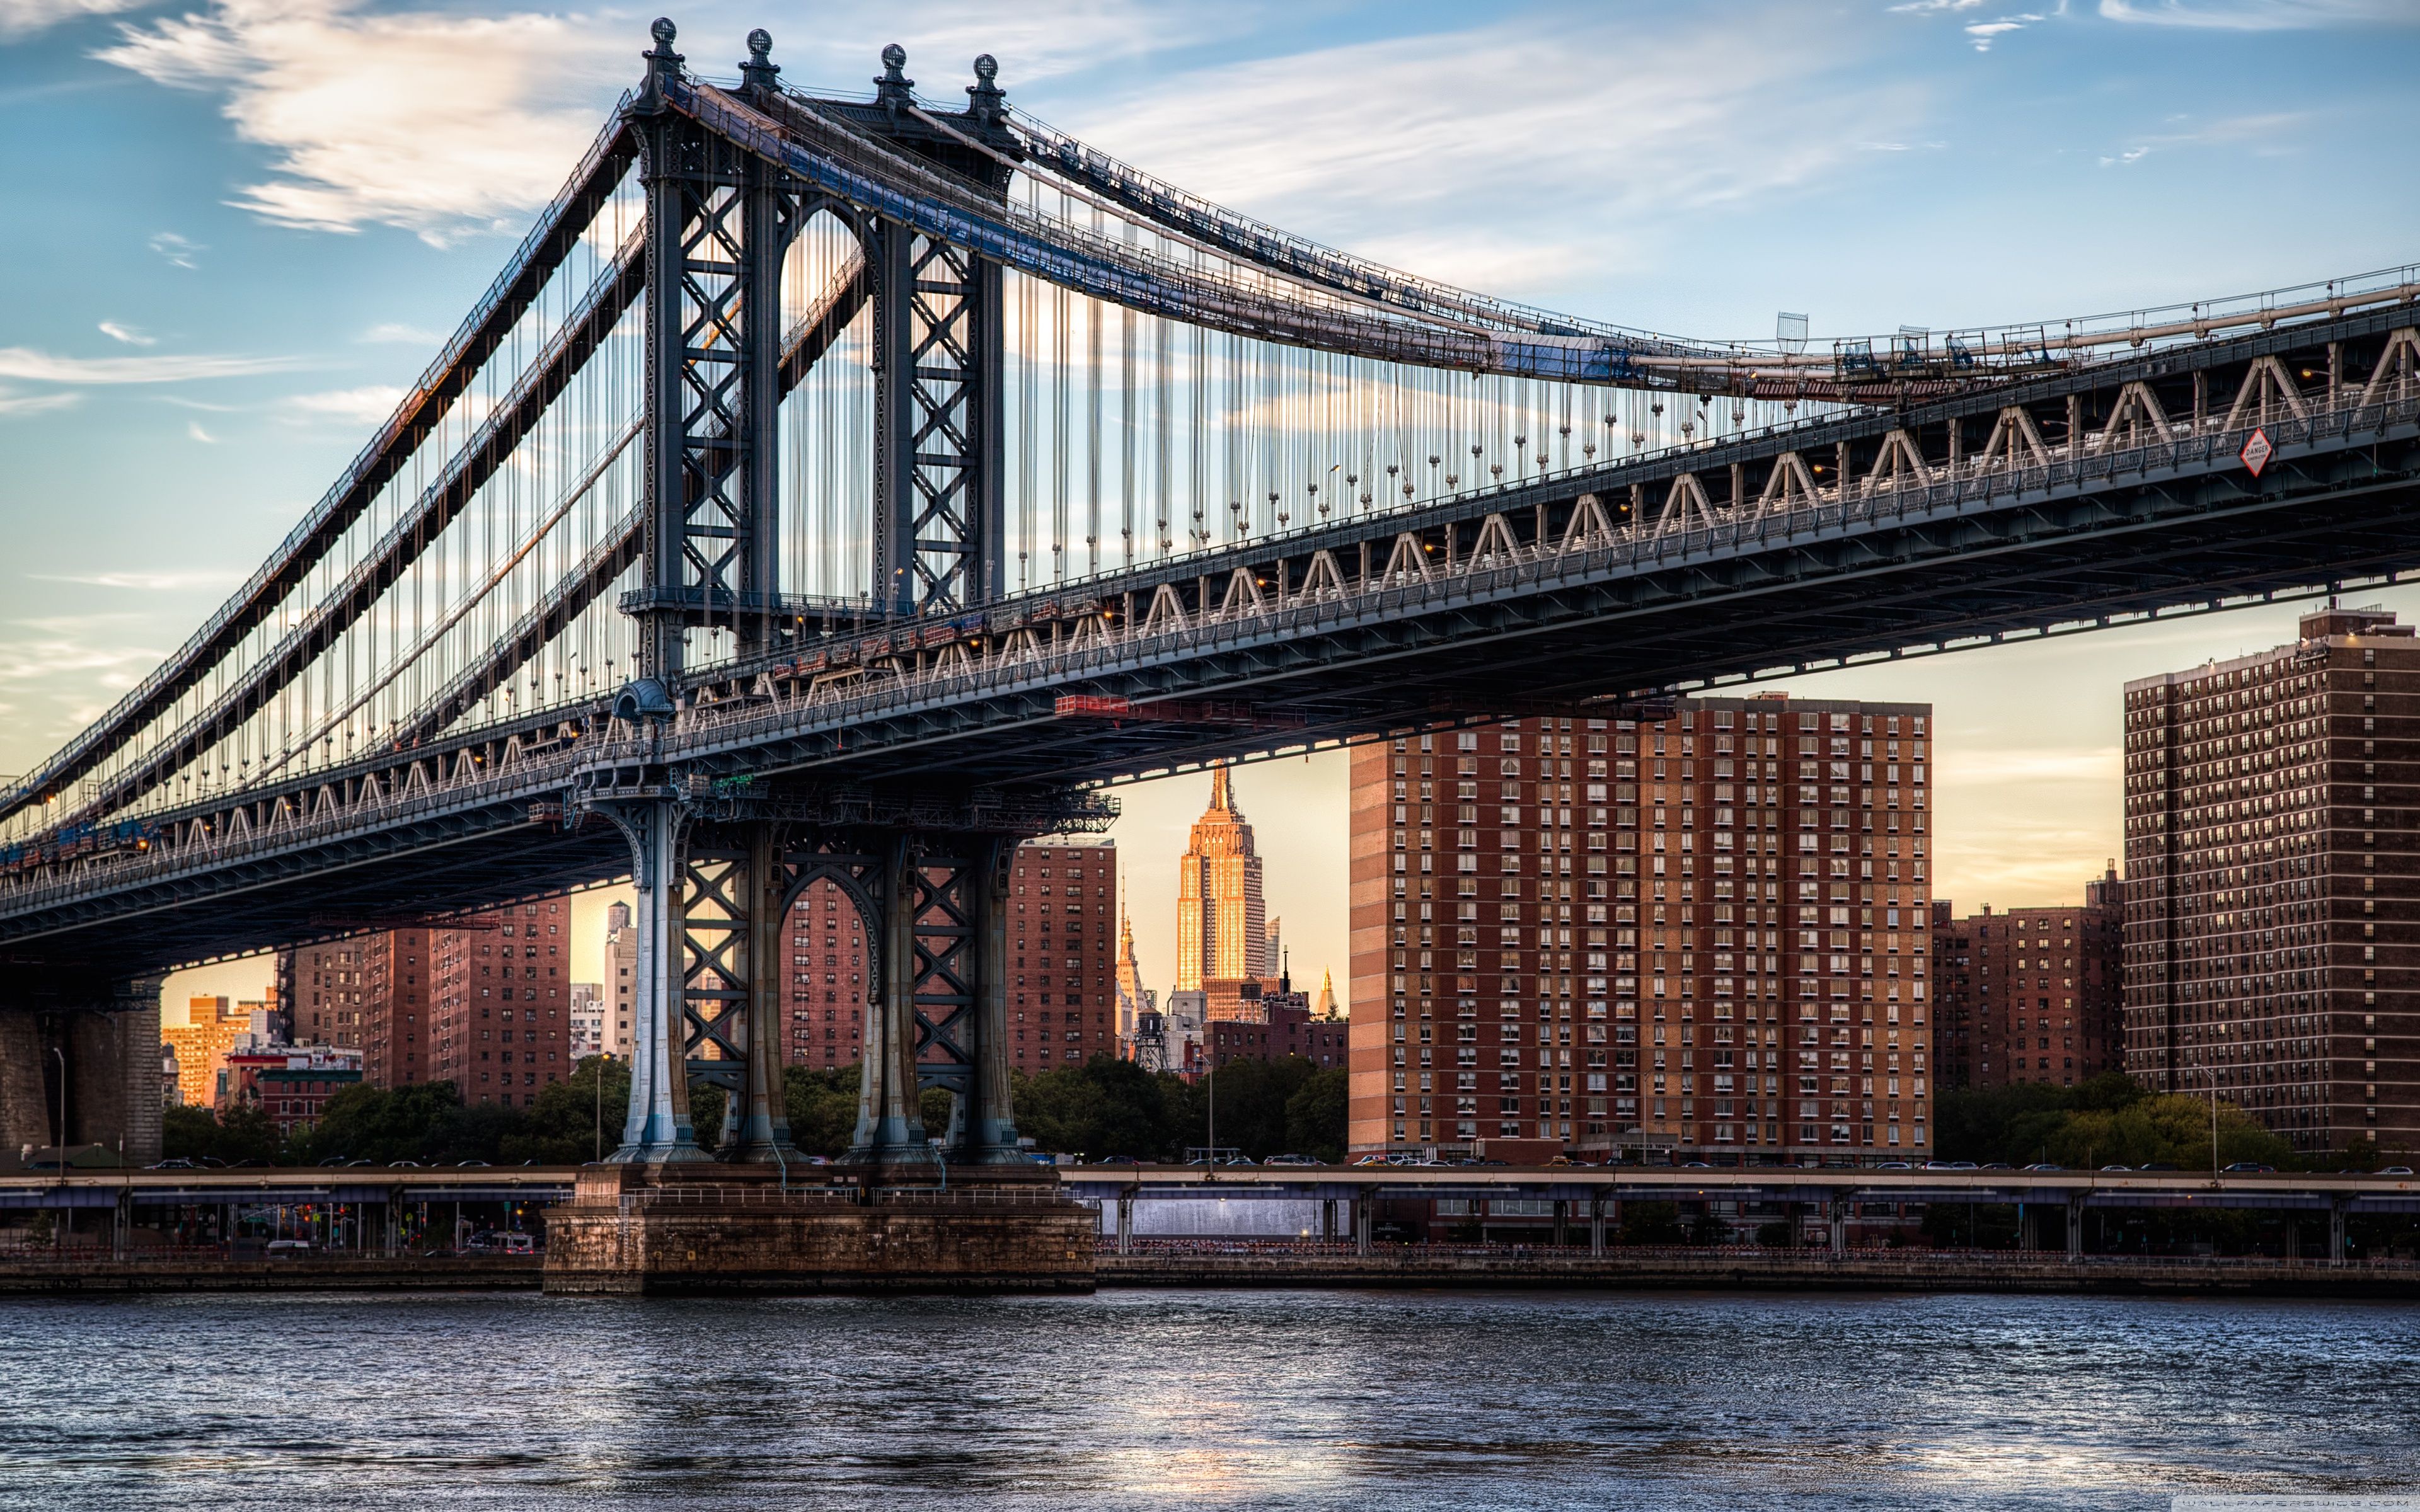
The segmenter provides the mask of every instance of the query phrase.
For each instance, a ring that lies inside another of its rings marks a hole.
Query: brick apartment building
[[[1018,846],[1009,878],[1006,1002],[1011,1065],[1033,1073],[1119,1050],[1116,967],[1117,854],[1113,841],[1051,837]],[[874,977],[864,920],[853,903],[833,884],[811,885],[784,924],[783,1042],[791,1063],[820,1067],[852,1066],[861,1058],[867,994]]]
[[[453,1080],[466,1104],[532,1105],[543,1086],[564,1080],[571,1069],[569,1043],[570,920],[567,900],[558,898],[504,908],[473,917],[473,928],[433,930],[427,1059],[429,1080]]]
[[[386,1088],[415,1084],[430,1079],[428,1026],[434,931],[410,928],[373,937],[368,943],[366,977],[369,999],[375,1008],[362,1027],[363,1078],[369,1086]]]
[[[1324,1070],[1346,1068],[1349,1056],[1349,1025],[1345,1020],[1316,1018],[1308,994],[1292,990],[1289,981],[1283,978],[1264,990],[1261,982],[1213,980],[1202,984],[1204,1058],[1211,1069],[1240,1059],[1280,1060],[1296,1056]]]
[[[2420,1027],[2412,995],[2420,986],[2420,639],[2382,609],[2331,609],[2302,617],[2297,641],[2259,654],[2129,683],[2124,690],[2126,872],[2125,1005],[2126,1069],[2149,1088],[2231,1100],[2304,1151],[2365,1143],[2410,1149],[2420,1138]]]
[[[1353,755],[1351,838],[1353,1052],[1349,1143],[1358,1150],[1516,1140],[1599,1149],[1643,1144],[1734,1159],[1850,1153],[1920,1157],[1930,1152],[1929,705],[1800,700],[1777,695],[1686,701],[1663,722],[1529,719],[1362,746]]]
[[[2123,996],[2120,984],[2124,886],[2114,870],[2086,885],[2082,907],[2021,908],[1955,918],[1949,900],[1933,902],[1934,1015],[1940,1076],[1946,1086],[1980,1088],[2027,1081],[2071,1087],[2107,1071],[2123,1069]]]

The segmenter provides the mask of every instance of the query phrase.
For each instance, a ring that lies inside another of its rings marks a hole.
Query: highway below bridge
[[[1225,1167],[1097,1165],[1062,1167],[1059,1190],[1100,1211],[1094,1284],[1102,1287],[1607,1288],[1714,1289],[1838,1289],[2420,1298],[2420,1261],[2348,1244],[2354,1221],[2420,1215],[2420,1179],[2383,1175],[1623,1167]],[[548,1209],[571,1198],[580,1167],[409,1168],[356,1166],[12,1175],[0,1178],[0,1295],[243,1289],[285,1290],[525,1289],[540,1284]],[[868,1188],[809,1166],[785,1187],[748,1171],[702,1170],[679,1201],[697,1215],[995,1204],[999,1194]],[[2250,1254],[2102,1252],[2087,1218],[2220,1211],[2286,1219],[2273,1244]],[[1860,1215],[1911,1213],[1918,1204],[2016,1209],[2021,1221],[2014,1248],[1929,1248],[1903,1221],[1872,1227]],[[1624,1209],[1643,1204],[1729,1220],[1731,1242],[1690,1244],[1624,1242]],[[528,1256],[468,1247],[469,1235],[490,1228],[526,1231],[541,1247]],[[1737,1242],[1774,1220],[1791,1224],[1790,1243]],[[1406,1241],[1393,1216],[1455,1214]],[[312,1239],[309,1252],[265,1254],[270,1233]]]

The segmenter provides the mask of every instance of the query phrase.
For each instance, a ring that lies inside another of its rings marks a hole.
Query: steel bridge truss
[[[1036,833],[1104,825],[1114,810],[1097,800],[1061,795],[1004,804],[994,798],[935,797],[869,806],[862,797],[809,791],[721,793],[637,780],[583,793],[575,810],[608,820],[629,844],[639,945],[633,1009],[633,1104],[616,1161],[651,1163],[700,1159],[688,1101],[691,1084],[715,1084],[726,1092],[719,1151],[725,1160],[778,1164],[793,1158],[783,1082],[783,925],[809,887],[830,884],[859,911],[873,953],[859,1124],[848,1163],[897,1172],[934,1165],[935,1148],[921,1116],[921,1092],[937,1088],[952,1097],[952,1119],[939,1143],[941,1159],[972,1164],[1012,1163],[1019,1158],[1004,1048],[1007,872],[1016,842]]]

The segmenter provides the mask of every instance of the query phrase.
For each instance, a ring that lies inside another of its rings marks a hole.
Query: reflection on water
[[[1372,1507],[1405,1512],[1539,1507],[2164,1507],[2175,1491],[2393,1491],[2420,1486],[2420,1311],[2384,1306],[1991,1298],[1116,1292],[1087,1299],[639,1303],[511,1297],[195,1297],[0,1304],[0,1506],[350,1507],[490,1502],[521,1507],[861,1506],[916,1493],[918,1504],[993,1508]]]

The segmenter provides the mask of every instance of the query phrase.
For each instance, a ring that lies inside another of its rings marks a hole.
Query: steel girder
[[[2050,625],[2287,592],[2420,564],[2420,430],[2405,408],[2293,440],[2257,480],[2220,444],[2047,471],[2018,487],[1918,489],[1782,519],[1751,518],[1652,542],[1633,539],[1195,627],[1187,633],[1097,640],[967,678],[918,678],[841,703],[759,697],[735,720],[698,717],[648,735],[644,759],[707,778],[813,770],[835,776],[911,770],[939,780],[1051,784],[1133,776],[1187,762],[1483,716],[1511,700],[1573,699],[2032,630]],[[467,854],[509,853],[534,839],[528,805],[553,801],[630,740],[596,717],[503,772],[455,807],[401,825],[365,814],[355,829],[333,822],[269,855],[225,865],[157,855],[47,879],[42,899],[0,889],[0,941],[71,961],[99,951],[110,920],[141,916],[177,924],[142,932],[147,967],[271,942],[308,910],[276,894],[314,874],[366,877],[381,856],[461,845]],[[1067,690],[1149,699],[1216,694],[1287,717],[1282,738],[1258,727],[1060,719],[1053,704]],[[574,842],[551,873],[565,885],[614,875],[609,846],[574,858]],[[483,748],[566,727],[558,712],[471,733]],[[303,808],[315,786],[375,765],[365,762],[271,789]],[[437,767],[468,746],[446,742],[410,757]],[[221,810],[194,806],[160,816],[168,828]],[[1454,529],[1466,545],[1487,527],[1485,514]],[[208,925],[182,921],[212,899],[219,915]],[[501,874],[519,882],[542,868],[516,863]],[[498,896],[486,882],[458,903]]]

